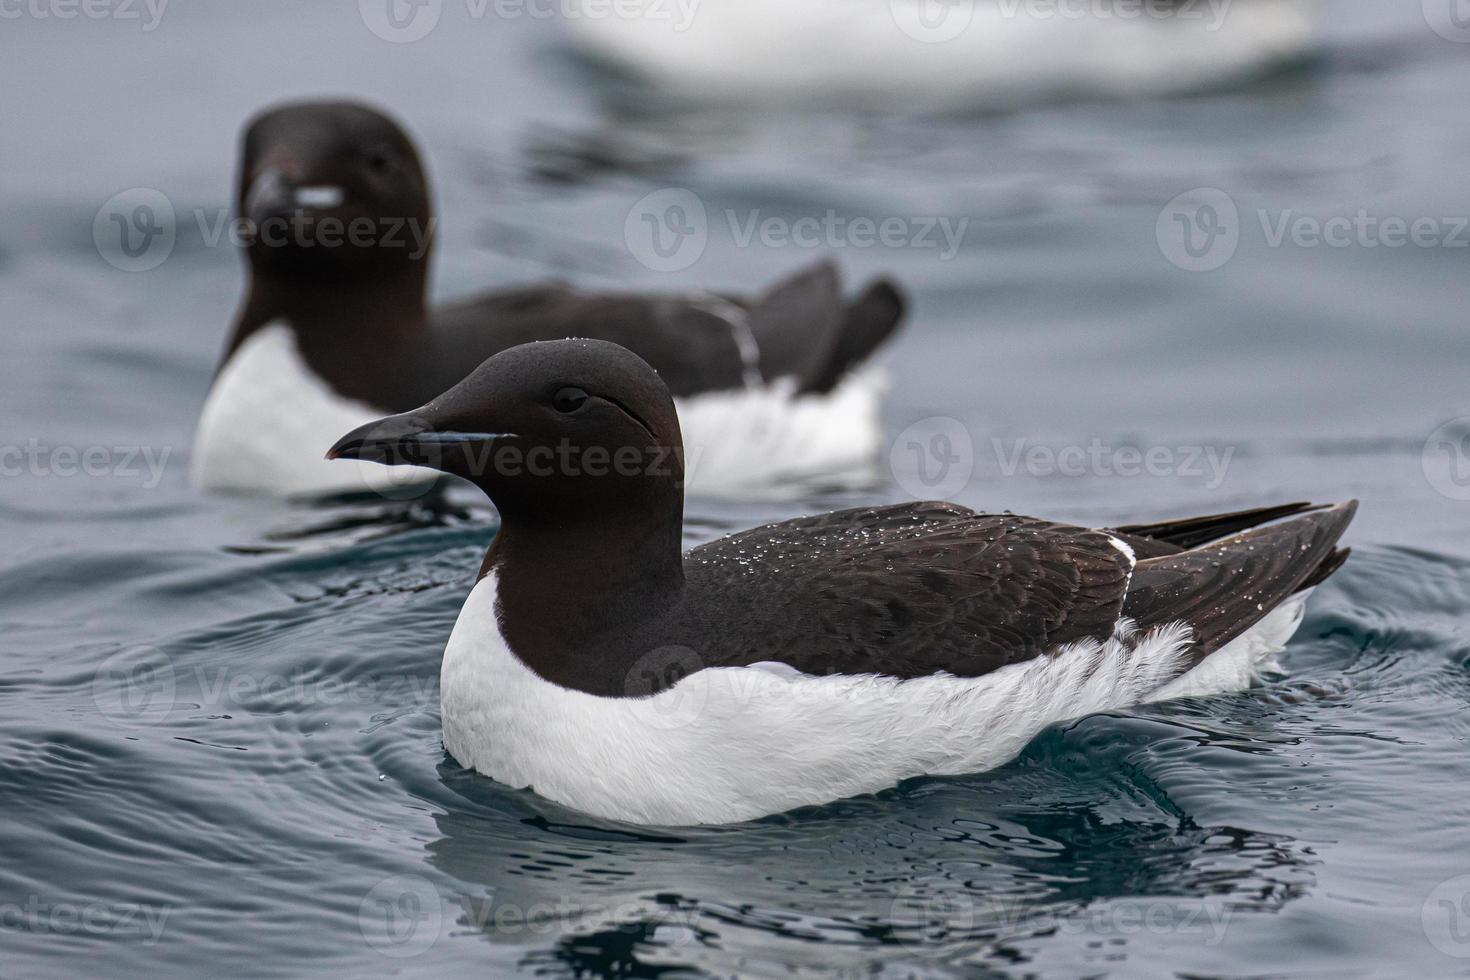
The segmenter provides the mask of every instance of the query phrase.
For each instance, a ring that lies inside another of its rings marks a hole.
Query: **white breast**
[[[252,334],[231,357],[215,380],[200,416],[191,464],[193,483],[210,491],[283,495],[370,492],[396,498],[416,496],[439,476],[435,471],[414,467],[390,467],[352,460],[326,461],[323,454],[346,433],[387,413],[375,407],[341,397],[304,362],[289,326],[274,322]]]
[[[541,795],[595,815],[653,825],[732,822],[879,790],[916,775],[978,772],[1010,761],[1037,734],[1052,723],[1172,694],[1198,694],[1244,686],[1297,624],[1300,602],[1274,613],[1257,628],[1213,655],[1231,666],[1215,675],[1201,673],[1210,661],[1170,684],[1188,642],[1188,629],[1178,625],[1139,636],[1122,629],[1109,643],[1080,645],[973,680],[941,675],[905,681],[877,676],[813,677],[776,665],[701,670],[651,698],[603,698],[551,685],[524,666],[502,640],[495,614],[496,587],[493,574],[476,585],[461,613],[443,657],[441,688],[445,748],[459,763],[516,788],[532,787]]]
[[[566,24],[576,42],[597,56],[644,74],[666,88],[708,97],[742,99],[837,99],[908,108],[961,108],[1067,95],[1155,95],[1209,87],[1233,81],[1305,52],[1312,41],[1312,0],[1190,0],[1169,16],[1158,15],[1164,4],[1064,0],[1042,3],[1019,0],[720,0],[638,0],[638,16],[567,16]]]

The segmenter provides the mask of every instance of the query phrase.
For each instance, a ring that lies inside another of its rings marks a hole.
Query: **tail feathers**
[[[1304,502],[1297,502],[1224,514],[1195,517],[1143,525],[1135,525],[1115,528],[1120,534],[1152,540],[1175,546],[1178,550],[1189,550],[1209,542],[1273,521],[1314,510],[1320,510],[1323,506]]]
[[[1334,573],[1341,568],[1351,554],[1351,548],[1336,548],[1329,554],[1297,589],[1298,593],[1305,592],[1321,584]]]
[[[852,368],[868,358],[897,328],[904,312],[904,301],[897,287],[888,280],[877,280],[850,304],[842,301],[840,276],[833,262],[821,262],[777,283],[748,307],[750,327],[759,349],[762,375],[769,381],[785,377],[795,377],[797,394],[824,394],[835,388]]]
[[[1305,511],[1293,519],[1253,529],[1193,550],[1137,562],[1123,613],[1145,628],[1177,621],[1187,623],[1194,632],[1197,656],[1204,657],[1253,626],[1289,597],[1329,576],[1346,558],[1345,550],[1335,546],[1356,512],[1356,501]]]
[[[826,393],[836,386],[851,369],[866,360],[897,330],[905,311],[905,301],[896,284],[886,278],[874,282],[856,299],[845,308],[833,347],[825,362],[799,391],[803,393]]]

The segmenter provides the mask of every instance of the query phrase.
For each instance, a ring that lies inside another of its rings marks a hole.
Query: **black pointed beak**
[[[289,178],[282,170],[273,167],[263,171],[253,180],[244,197],[241,207],[241,215],[258,226],[269,219],[302,211],[317,211],[333,209],[346,202],[347,196],[343,187],[328,184],[302,185]]]
[[[447,431],[438,429],[419,412],[410,412],[370,422],[344,435],[326,454],[327,460],[350,459],[376,462],[388,465],[413,465],[445,470],[446,449],[471,445],[483,445],[511,434],[503,433]]]

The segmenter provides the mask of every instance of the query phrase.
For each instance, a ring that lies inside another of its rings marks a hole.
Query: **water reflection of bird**
[[[933,782],[732,830],[701,828],[648,832],[579,815],[528,793],[511,794],[449,764],[439,774],[457,800],[433,818],[440,836],[426,845],[431,866],[465,886],[454,911],[456,927],[523,954],[522,967],[585,975],[635,975],[671,960],[721,976],[754,949],[817,969],[858,971],[875,953],[895,957],[905,949],[977,949],[996,942],[1042,941],[1067,923],[1091,923],[1147,896],[1156,916],[1168,915],[1183,933],[1206,941],[1224,916],[1276,912],[1311,888],[1314,860],[1307,845],[1275,833],[1197,823],[1139,772],[1138,743],[1158,739],[1157,722],[1096,717],[1072,732],[1054,731],[1031,764],[957,781]],[[1048,757],[1073,755],[1080,741],[1090,749],[1084,771]]]

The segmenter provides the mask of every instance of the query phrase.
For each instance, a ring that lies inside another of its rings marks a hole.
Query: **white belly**
[[[495,617],[495,577],[477,583],[460,615],[443,657],[441,691],[445,748],[461,764],[516,788],[530,787],[547,798],[602,817],[648,824],[681,825],[738,821],[887,788],[908,777],[984,771],[1013,759],[1031,739],[1052,723],[1176,694],[1199,694],[1245,687],[1300,621],[1300,600],[1282,608],[1181,679],[1169,683],[1188,642],[1184,627],[1165,628],[1141,637],[1122,634],[1105,644],[1081,645],[973,680],[944,675],[903,681],[878,676],[814,677],[777,665],[702,670],[651,698],[604,698],[562,688],[542,680],[519,661],[503,642]],[[1218,657],[1226,668],[1206,671]]]
[[[325,460],[324,455],[344,434],[385,414],[381,409],[341,397],[307,366],[298,349],[291,329],[275,322],[254,333],[227,362],[211,388],[199,420],[191,463],[191,477],[197,486],[214,492],[271,494],[285,496],[333,493],[378,493],[397,500],[418,496],[440,476],[436,472],[418,467],[391,467],[355,460]]]
[[[211,491],[284,495],[371,492],[399,500],[417,497],[439,476],[431,470],[348,460],[325,461],[324,453],[349,431],[386,414],[382,409],[340,397],[306,365],[287,326],[273,323],[251,336],[227,362],[208,395],[197,429],[190,473],[196,485]],[[688,490],[708,493],[778,491],[815,478],[846,484],[872,479],[881,437],[879,409],[883,384],[872,371],[850,375],[831,395],[793,398],[789,382],[681,399],[678,406],[686,447]]]
[[[567,16],[566,24],[576,42],[595,55],[650,77],[665,88],[705,97],[735,99],[832,99],[909,108],[964,108],[1062,96],[1144,96],[1199,89],[1232,82],[1304,53],[1312,42],[1313,0],[1192,0],[1173,15],[1159,16],[1163,3],[1128,3],[1117,0],[974,0],[640,0],[640,16]]]

